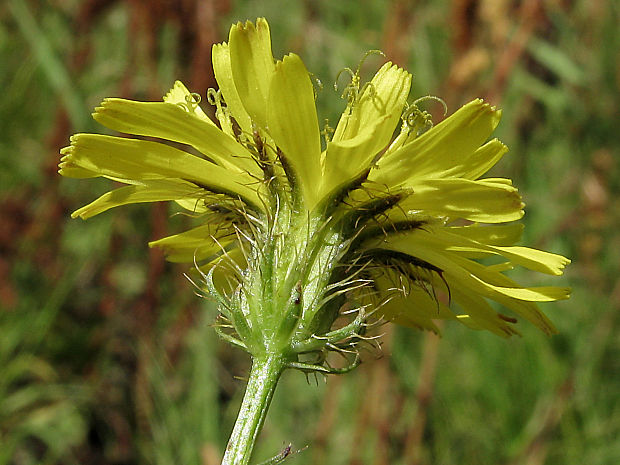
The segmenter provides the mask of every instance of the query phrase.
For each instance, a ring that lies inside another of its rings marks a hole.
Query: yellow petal
[[[444,288],[447,284],[447,291],[471,318],[466,318],[462,315],[458,316],[458,320],[472,328],[489,330],[503,336],[508,336],[516,333],[488,304],[483,298],[490,298],[513,310],[547,333],[552,334],[556,331],[553,325],[548,319],[532,302],[520,299],[543,301],[565,298],[565,290],[557,288],[523,288],[502,275],[493,266],[487,267],[459,257],[427,243],[414,240],[410,237],[392,236],[381,247],[407,254],[430,263],[442,270],[440,274],[431,274],[431,283],[437,288]]]
[[[563,270],[571,261],[567,258],[560,255],[547,252],[531,248],[515,246],[509,247],[499,247],[492,247],[497,253],[502,255],[516,265],[520,265],[532,270],[544,273],[558,276],[563,274]]]
[[[523,287],[499,286],[493,285],[481,279],[476,276],[472,275],[472,278],[476,280],[482,285],[486,287],[490,290],[514,299],[533,302],[549,302],[567,299],[570,295],[570,289],[552,286],[530,287]]]
[[[399,121],[399,118],[409,93],[411,82],[411,74],[388,61],[379,70],[363,91],[359,89],[362,93],[354,104],[352,109],[348,108],[343,114],[335,130],[332,140],[338,142],[352,138],[366,131],[371,131],[375,130],[376,121],[385,117],[385,124],[380,126],[380,130],[375,136],[375,143],[379,151],[387,146]]]
[[[461,160],[455,161],[456,164],[450,167],[446,167],[441,175],[442,178],[455,177],[473,180],[477,179],[488,171],[502,158],[504,154],[508,152],[508,148],[498,139],[493,139],[482,146],[469,155],[464,155]]]
[[[508,147],[497,139],[493,139],[480,147],[468,156],[464,156],[461,161],[446,172],[445,176],[449,176],[460,177],[468,179],[477,179],[488,171],[502,158],[504,154],[508,152]]]
[[[118,131],[138,135],[156,137],[192,146],[197,150],[216,163],[236,173],[259,172],[248,151],[232,137],[224,133],[212,123],[208,123],[185,109],[182,105],[162,102],[139,102],[113,98],[104,100],[93,115],[94,119],[105,126]],[[251,178],[247,176],[248,183]]]
[[[409,236],[415,236],[415,240],[422,240],[429,244],[433,244],[439,249],[454,252],[466,258],[479,258],[491,255],[499,255],[508,259],[512,264],[522,266],[529,269],[543,273],[555,275],[561,275],[565,266],[569,264],[570,260],[560,255],[521,246],[508,246],[492,245],[493,241],[502,243],[504,239],[501,235],[507,233],[511,234],[511,229],[520,229],[500,226],[448,228],[427,226],[424,230],[414,231]],[[469,231],[469,237],[465,234],[458,234],[459,231]],[[483,232],[487,229],[491,231],[485,236]],[[471,236],[478,237],[473,240]]]
[[[89,204],[75,211],[71,216],[74,218],[79,217],[83,219],[89,218],[115,207],[130,204],[152,202],[177,200],[184,199],[197,204],[202,196],[207,194],[205,190],[192,183],[178,179],[163,179],[146,181],[141,184],[122,187],[109,192],[103,195]]]
[[[215,77],[217,81],[225,102],[231,114],[239,125],[242,131],[248,134],[252,134],[252,125],[250,117],[244,107],[242,103],[233,78],[230,54],[230,50],[227,43],[215,44],[212,49],[212,60]]]
[[[559,276],[564,272],[564,267],[570,263],[569,259],[564,256],[525,247],[498,247],[479,245],[475,245],[471,247],[451,246],[445,250],[457,252],[474,252],[471,254],[462,255],[466,257],[478,258],[489,255],[500,255],[508,259],[512,264],[522,266],[525,268],[543,273]]]
[[[170,146],[155,142],[92,134],[78,134],[71,137],[72,145],[65,151],[65,155],[61,160],[60,173],[68,177],[75,171],[91,172],[101,176],[127,183],[158,179],[180,179],[191,182],[212,192],[228,194],[235,199],[238,195],[255,206],[260,205],[256,191],[247,185],[247,178],[241,174],[232,172],[205,160]]]
[[[231,27],[229,37],[229,44],[232,73],[236,89],[245,109],[255,123],[265,128],[266,122],[266,111],[271,79],[275,70],[275,65],[271,49],[270,31],[267,21],[263,18],[258,18],[255,25],[248,20],[245,24],[237,23]]]
[[[321,172],[319,163],[321,150],[320,143],[320,134],[314,99],[314,93],[312,83],[304,64],[296,54],[290,54],[277,64],[271,84],[267,113],[269,132],[277,145],[281,150],[286,161],[292,168],[304,191],[304,196],[311,205],[320,181]]]
[[[433,320],[439,320],[456,319],[456,315],[451,312],[447,306],[434,298],[428,293],[416,286],[412,286],[405,295],[402,291],[390,291],[391,298],[377,310],[386,320],[402,326],[432,331],[436,334],[440,334],[439,328],[436,325]],[[381,285],[381,280],[375,280],[379,285],[378,287],[384,295],[388,293]]]
[[[73,156],[74,148],[72,144],[71,146],[63,147],[60,151],[61,156],[58,173],[66,177],[83,179],[99,177],[101,173],[77,165],[73,160]],[[73,141],[74,136],[70,139]]]
[[[472,155],[488,138],[499,122],[501,112],[495,109],[481,100],[477,99],[465,105],[450,116],[411,142],[381,158],[377,163],[378,169],[373,172],[370,179],[389,186],[399,186],[405,182],[427,177],[436,178],[451,176],[450,171],[453,167],[463,165],[463,161],[478,159]],[[488,163],[484,160],[479,163]]]
[[[370,168],[370,163],[381,148],[377,143],[382,126],[387,122],[387,116],[379,119],[372,125],[352,138],[337,142],[332,141],[328,143],[323,163],[323,175],[321,192],[326,194],[358,177],[362,172]]]
[[[195,96],[193,96],[181,81],[175,81],[173,88],[169,90],[163,99],[164,102],[182,106],[187,111],[193,114],[200,119],[212,125],[214,125],[210,118],[206,115],[202,109],[194,100]]]
[[[532,302],[544,302],[569,298],[570,290],[565,288],[549,287],[521,287],[500,273],[473,261],[460,257],[456,254],[447,251],[443,251],[432,244],[426,243],[415,236],[404,238],[396,236],[381,246],[384,248],[408,254],[431,264],[442,270],[442,276],[450,283],[456,283],[469,291],[492,299],[510,308],[547,333],[552,334],[556,331],[553,325],[544,314],[540,312]]]
[[[557,334],[558,332],[557,328],[541,310],[537,304],[533,302],[520,300],[511,298],[501,295],[497,295],[491,298],[508,309],[509,307],[512,311],[543,331],[545,334],[550,335]]]
[[[496,246],[485,242],[484,238],[478,241],[453,233],[457,228],[434,228],[430,235],[425,231],[414,231],[413,235],[417,233],[416,237],[423,236],[423,240],[434,244],[443,250],[455,252],[467,258],[479,258],[491,255],[499,255],[508,259],[512,264],[522,266],[531,270],[554,275],[561,275],[566,265],[570,263],[570,260],[560,255],[525,247],[515,246]],[[473,229],[488,229],[479,227]]]
[[[523,288],[510,279],[493,269],[472,261],[452,256],[457,264],[467,271],[474,280],[464,279],[461,283],[466,287],[489,297],[512,310],[548,334],[556,334],[557,330],[551,321],[542,313],[534,302],[541,302],[567,299],[570,295],[570,288],[552,287]]]
[[[504,320],[500,318],[498,314],[485,299],[467,290],[463,290],[460,286],[450,282],[450,290],[452,296],[470,319],[463,318],[464,315],[459,315],[458,320],[462,323],[470,327],[478,327],[475,329],[485,329],[503,337],[508,337],[514,334],[518,334],[518,332]]]
[[[374,284],[384,299],[377,310],[380,315],[387,320],[403,326],[429,330],[437,334],[441,333],[433,320],[455,320],[456,316],[434,293],[433,288],[424,289],[420,286],[402,282],[402,277],[396,272],[390,269],[385,269],[378,272],[372,273]]]
[[[525,225],[517,223],[506,225],[484,225],[476,224],[468,226],[449,227],[445,229],[452,234],[456,234],[462,237],[481,243],[492,245],[511,245],[519,241],[521,237]]]
[[[490,223],[508,222],[520,219],[523,215],[523,204],[516,188],[501,182],[490,180],[473,181],[457,178],[455,179],[424,179],[405,186],[412,190],[411,194],[399,204],[399,208],[408,211],[420,211],[430,215],[446,216],[452,218],[462,218],[472,221]]]
[[[162,249],[166,255],[167,260],[174,262],[181,262],[190,263],[194,261],[200,261],[213,256],[221,252],[225,246],[236,239],[235,235],[229,230],[220,227],[216,224],[202,225],[179,234],[166,237],[155,241],[149,242],[149,247],[156,247]]]
[[[458,257],[452,256],[453,260],[484,286],[491,290],[512,298],[520,300],[536,302],[544,302],[567,299],[570,295],[570,289],[562,287],[521,287],[512,280],[500,273],[490,270],[486,267],[476,262]]]

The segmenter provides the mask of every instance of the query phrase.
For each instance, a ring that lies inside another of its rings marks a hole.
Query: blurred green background
[[[202,95],[214,84],[210,60],[210,45],[226,39],[230,22],[266,16],[271,25],[275,57],[294,50],[325,85],[318,99],[322,116],[333,122],[345,104],[331,88],[339,69],[355,66],[366,51],[379,48],[414,75],[412,98],[432,94],[445,98],[451,112],[473,97],[484,97],[503,108],[503,119],[497,134],[512,149],[492,174],[514,178],[527,203],[525,244],[570,256],[574,262],[554,284],[572,285],[573,299],[543,307],[562,333],[551,338],[523,324],[524,337],[505,340],[456,325],[444,327],[444,338],[386,326],[381,352],[368,353],[362,366],[346,377],[308,378],[295,371],[283,375],[255,455],[258,463],[293,443],[295,449],[310,447],[289,459],[291,464],[558,464],[620,464],[620,171],[620,4],[615,0],[362,0],[358,1],[190,0],[3,0],[0,11],[0,465],[55,464],[218,464],[241,399],[249,357],[219,341],[209,326],[215,314],[211,304],[196,296],[181,267],[165,263],[160,253],[148,250],[147,241],[179,230],[186,219],[171,215],[167,205],[122,207],[86,222],[69,219],[69,213],[111,187],[104,182],[61,179],[55,172],[60,150],[73,132],[100,131],[88,113],[107,95],[157,101],[177,78]],[[369,57],[361,72],[368,79],[380,64],[380,58]],[[547,284],[526,273],[519,277],[532,285]]]

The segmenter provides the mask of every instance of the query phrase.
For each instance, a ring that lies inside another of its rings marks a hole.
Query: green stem
[[[223,458],[222,465],[248,465],[256,439],[262,427],[279,378],[285,366],[285,357],[281,354],[270,354],[254,359],[250,373],[248,382],[241,407]]]

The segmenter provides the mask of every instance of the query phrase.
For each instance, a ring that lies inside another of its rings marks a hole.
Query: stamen
[[[313,86],[313,90],[314,100],[316,101],[318,94],[318,92],[322,91],[324,88],[322,81],[313,73],[308,72],[310,73],[308,73],[311,79]]]
[[[431,100],[439,102],[443,106],[444,112],[444,118],[447,113],[448,109],[447,105],[445,101],[439,97],[431,95],[426,95],[428,96],[423,96],[415,100],[413,103],[414,106],[418,106],[418,104],[426,101]]]
[[[364,55],[360,61],[355,71],[347,67],[340,70],[337,75],[334,84],[334,90],[338,90],[338,80],[343,71],[350,75],[351,80],[344,89],[341,98],[346,99],[348,108],[352,108],[362,94],[368,89],[373,89],[369,91],[373,93],[370,97],[374,97],[374,88],[370,82],[365,84],[360,88],[361,79],[360,74],[361,68],[366,59],[371,55],[377,54],[386,57],[386,56],[381,50],[369,50]]]
[[[216,90],[213,88],[209,88],[206,94],[208,103],[216,107],[215,115],[219,122],[222,130],[228,134],[234,137],[238,140],[234,130],[231,117],[220,90]]]
[[[208,88],[206,94],[208,103],[213,106],[217,106],[220,103],[221,93],[219,89],[217,90],[213,88]]]
[[[424,133],[433,126],[432,116],[428,111],[419,109],[420,103],[430,100],[436,101],[442,104],[444,111],[444,117],[447,113],[447,105],[444,100],[438,97],[429,95],[416,99],[412,104],[408,104],[401,116],[401,120],[403,121],[403,127],[401,128],[401,132],[406,132],[408,136],[413,132],[414,138]]]
[[[331,140],[333,135],[334,131],[336,130],[329,125],[329,120],[326,118],[324,121],[324,126],[322,130],[321,129],[321,134],[324,138],[326,146]]]
[[[185,103],[178,103],[176,104],[186,111],[190,113],[194,113],[196,108],[200,104],[201,100],[200,94],[196,93],[192,93],[185,96]]]

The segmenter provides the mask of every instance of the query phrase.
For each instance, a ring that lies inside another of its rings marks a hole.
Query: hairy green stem
[[[286,363],[285,356],[279,354],[267,354],[263,356],[254,358],[242,404],[225,452],[222,465],[245,465],[249,463],[255,442],[264,422],[277,383]]]

